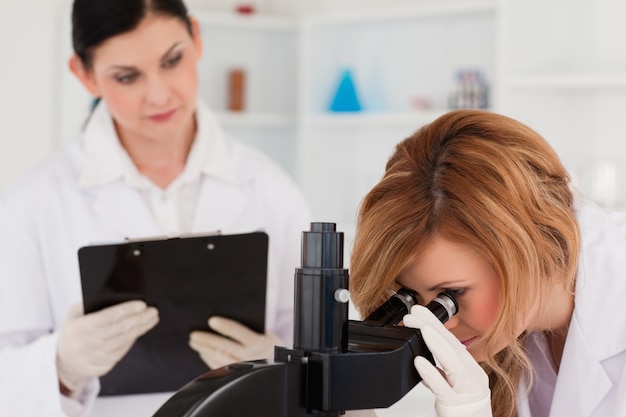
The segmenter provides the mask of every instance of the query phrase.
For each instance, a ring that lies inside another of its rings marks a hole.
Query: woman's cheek
[[[480,323],[479,322],[480,328],[485,330],[489,328],[495,321],[497,317],[498,307],[498,303],[494,301],[484,301],[479,304],[477,310]]]
[[[111,113],[118,117],[127,118],[130,113],[132,112],[135,105],[136,97],[136,89],[126,88],[120,88],[120,86],[111,85],[107,85],[102,91],[103,96]]]

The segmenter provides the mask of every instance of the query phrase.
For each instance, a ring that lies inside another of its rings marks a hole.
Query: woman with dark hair
[[[421,356],[416,358],[415,367],[436,398],[435,407],[438,417],[531,417],[561,416],[598,417],[626,415],[626,317],[620,307],[626,298],[626,240],[617,218],[578,196],[570,186],[570,178],[553,149],[538,133],[510,118],[485,111],[464,110],[447,113],[398,144],[387,164],[384,176],[362,201],[351,261],[351,297],[362,316],[366,316],[402,286],[418,292],[421,304],[426,304],[442,291],[450,292],[458,301],[460,311],[443,325],[423,305],[415,305],[403,321],[405,326],[420,328],[425,341],[437,361],[437,368]]]
[[[0,351],[0,407],[6,415],[86,416],[104,413],[97,380],[122,359],[137,339],[158,323],[158,311],[141,301],[129,301],[89,314],[83,313],[77,249],[95,242],[111,242],[144,237],[220,232],[226,234],[264,230],[270,237],[266,302],[266,334],[259,334],[228,318],[212,317],[206,330],[190,333],[189,345],[211,369],[232,362],[273,357],[273,345],[293,342],[293,269],[299,264],[300,234],[309,227],[308,207],[292,180],[266,156],[225,136],[211,111],[198,96],[197,64],[203,50],[198,25],[181,0],[75,0],[72,13],[74,54],[69,61],[70,69],[97,101],[81,137],[10,185],[0,203]],[[125,397],[120,410],[108,409],[108,415],[150,415],[167,397],[157,396],[141,397],[138,405]],[[105,399],[108,405],[121,401],[113,397]]]

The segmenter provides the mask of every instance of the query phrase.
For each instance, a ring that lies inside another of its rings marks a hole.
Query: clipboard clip
[[[221,230],[217,230],[212,232],[208,232],[200,233],[201,232],[193,233],[184,233],[178,236],[180,238],[206,237],[222,235]]]
[[[215,231],[209,232],[183,233],[179,235],[165,236],[160,236],[140,237],[134,238],[124,237],[124,243],[132,243],[139,242],[154,241],[176,239],[202,237],[218,236],[222,234],[220,229]]]

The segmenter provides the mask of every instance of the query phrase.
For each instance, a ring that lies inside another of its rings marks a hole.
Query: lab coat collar
[[[582,328],[582,324],[576,315],[574,316],[570,324],[568,335],[556,385],[550,415],[555,416],[584,417],[590,416],[613,386],[599,358],[595,356],[593,345],[600,343],[608,342],[609,338],[589,340],[590,333]]]
[[[119,234],[126,238],[136,239],[146,237],[153,237],[160,234],[158,225],[156,223],[148,205],[145,204],[140,193],[136,192],[134,188],[128,186],[123,183],[118,181],[108,185],[94,189],[87,190],[87,195],[91,196],[93,210],[100,219],[97,223],[100,223],[104,229],[111,231],[113,235]]]
[[[620,277],[626,269],[626,239],[610,216],[591,203],[580,200],[577,203],[577,216],[583,237],[578,274],[576,283],[575,306],[571,321],[560,367],[550,415],[554,416],[587,417],[591,415],[613,386],[601,362],[626,350],[626,337],[622,331],[611,331],[626,328],[626,316],[615,312],[615,306],[621,305],[620,292],[612,291],[611,280],[604,277]],[[531,416],[523,391],[526,384],[522,383],[518,396],[518,416]]]
[[[575,306],[573,320],[579,327],[580,336],[584,337],[589,354],[597,361],[605,360],[626,350],[626,333],[622,331],[611,331],[611,329],[626,329],[626,315],[615,312],[615,307],[623,304],[622,293],[613,289],[613,281],[606,277],[622,277],[626,268],[626,238],[613,218],[593,203],[585,202],[578,205],[577,216],[584,238],[580,256],[580,262],[576,284]]]
[[[197,134],[187,164],[193,166],[199,167],[200,171],[207,175],[233,185],[239,182],[236,171],[234,161],[229,148],[229,143],[214,114],[202,100],[199,100],[196,108]]]
[[[154,236],[158,228],[148,207],[137,192],[124,181],[125,163],[130,163],[130,159],[119,142],[112,119],[104,102],[101,102],[94,111],[84,133],[84,159],[79,176],[79,185],[91,196],[94,211],[101,217],[103,225],[124,235],[131,238]],[[230,149],[230,145],[209,108],[199,100],[196,110],[197,134],[184,171],[181,176],[201,175],[201,187],[193,230],[200,232],[229,226],[238,219],[245,206],[245,200],[240,189],[241,183],[251,178],[238,178],[234,156]],[[197,213],[208,211],[214,214],[210,216],[202,216]]]
[[[124,177],[124,173],[131,169],[136,169],[132,165],[129,169],[130,158],[119,142],[114,124],[105,102],[101,101],[94,110],[85,129],[84,137],[85,157],[79,176],[79,185],[84,188],[96,187],[111,183]],[[197,132],[186,165],[185,170],[181,175],[193,175],[199,172],[230,184],[236,184],[238,181],[232,158],[229,151],[229,144],[214,115],[202,100],[198,100],[196,110]]]
[[[95,187],[109,183],[122,178],[123,172],[123,161],[121,157],[125,152],[118,140],[116,130],[112,119],[109,113],[105,102],[101,100],[92,112],[84,132],[84,156],[78,179],[78,183],[81,188],[88,188]]]
[[[571,321],[550,411],[549,416],[590,417],[593,412],[611,388],[612,384],[601,363],[595,357],[587,340],[588,336],[580,326],[580,322],[575,315]],[[523,377],[518,389],[517,400],[517,417],[532,417],[526,393],[528,385],[528,379]]]
[[[101,220],[103,227],[120,234],[127,238],[135,238],[153,237],[161,234],[148,205],[143,200],[141,194],[120,181],[95,189],[87,190],[87,195],[91,196],[93,210]],[[241,187],[205,176],[201,180],[201,186],[191,231],[193,233],[199,233],[231,230],[244,213],[247,205],[246,197]]]

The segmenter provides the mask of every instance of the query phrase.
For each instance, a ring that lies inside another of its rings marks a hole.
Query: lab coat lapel
[[[192,229],[194,233],[199,233],[219,231],[226,233],[230,233],[238,229],[238,220],[242,218],[242,214],[246,207],[246,198],[241,186],[231,183],[213,179],[204,175],[202,182],[201,190],[196,210]]]
[[[598,359],[594,355],[575,315],[571,321],[562,362],[560,366],[558,379],[551,408],[550,416],[590,417],[598,405],[612,387],[612,383]],[[596,340],[597,343],[603,343],[607,341]]]
[[[113,235],[119,233],[125,238],[137,238],[152,237],[159,234],[159,229],[155,222],[151,212],[139,193],[134,189],[116,184],[112,184],[89,192],[93,192],[93,209],[97,216],[102,219],[102,224],[111,230]]]
[[[213,114],[204,102],[200,100],[197,106],[197,114],[198,130],[193,157],[200,158],[202,177],[202,182],[191,232],[200,233],[220,231],[229,233],[246,227],[245,223],[256,215],[245,211],[248,202],[247,187],[252,179],[248,176],[247,167],[243,166],[243,172],[237,170],[235,161],[236,157],[233,144],[229,142]]]

